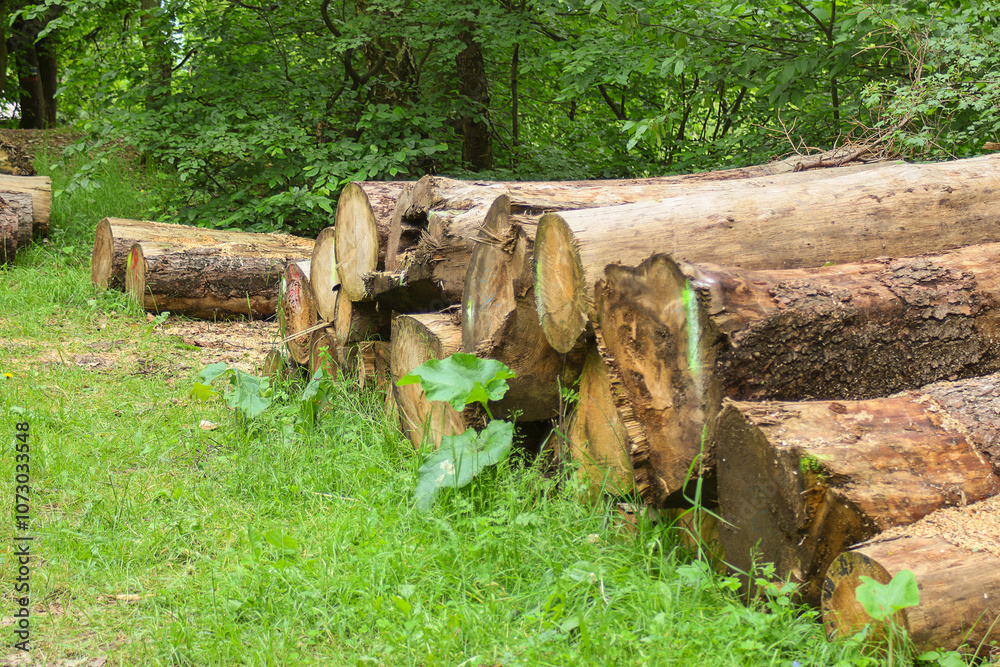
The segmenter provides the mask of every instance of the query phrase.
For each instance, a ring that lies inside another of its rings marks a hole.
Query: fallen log
[[[311,358],[312,335],[317,323],[317,316],[313,291],[308,276],[311,271],[310,262],[291,262],[285,269],[280,286],[281,302],[281,316],[279,320],[279,330],[293,360],[301,365],[308,365]]]
[[[815,172],[793,173],[795,161],[781,164],[671,177],[606,181],[530,182],[506,182],[460,181],[434,176],[427,176],[408,186],[398,200],[386,253],[385,270],[406,281],[418,279],[436,287],[437,291],[428,301],[436,301],[435,308],[443,308],[461,301],[466,272],[483,219],[497,197],[504,194],[510,198],[512,214],[520,223],[533,228],[539,217],[547,211],[591,208],[673,197],[696,188],[716,191],[722,187],[718,181],[764,177],[779,180],[808,180],[823,177]],[[361,288],[361,273],[352,283],[349,293],[354,301],[372,297]],[[844,169],[870,169],[879,165],[853,165]],[[836,163],[817,160],[812,164],[827,166]],[[375,242],[370,239],[358,243],[364,248]],[[366,263],[356,265],[358,270],[372,265]]]
[[[803,601],[818,604],[823,578],[831,562],[845,550],[893,526],[908,525],[943,507],[960,506],[1000,494],[1000,479],[981,449],[985,445],[971,434],[961,414],[936,400],[938,390],[933,387],[888,398],[860,401],[770,402],[763,403],[725,402],[714,436],[719,500],[724,521],[719,530],[728,562],[739,572],[753,571],[752,554],[761,562],[775,563],[777,577],[800,584]],[[961,381],[971,387],[984,383],[996,386],[998,376]],[[995,428],[1000,420],[992,415]]]
[[[336,302],[339,285],[339,277],[337,273],[334,247],[335,227],[325,227],[317,237],[312,251],[309,278],[312,286],[316,309],[320,317],[327,322],[334,322],[336,310]]]
[[[1000,638],[1000,496],[968,506],[938,510],[912,525],[893,529],[837,557],[829,567],[823,586],[822,607],[824,624],[830,638],[854,634],[872,621],[855,595],[863,575],[884,585],[903,569],[913,571],[919,588],[920,601],[918,606],[901,610],[894,615],[894,621],[904,629],[918,654],[929,650],[958,651],[968,654],[987,653]]]
[[[20,221],[17,215],[14,211],[6,210],[0,210],[0,265],[6,264],[13,265],[15,260],[18,246],[18,239],[20,235]]]
[[[540,219],[534,245],[536,269],[535,286],[541,325],[552,347],[561,352],[571,348],[586,326],[595,282],[608,264],[636,265],[655,252],[666,252],[678,260],[713,263],[748,269],[813,267],[834,263],[865,261],[879,256],[905,256],[1000,240],[1000,191],[993,186],[1000,171],[1000,155],[933,164],[893,164],[868,172],[830,175],[820,180],[769,185],[765,188],[735,187],[730,191],[705,191],[657,202],[546,214]]]
[[[389,342],[377,341],[366,341],[358,344],[345,345],[341,351],[343,362],[344,375],[357,383],[358,388],[372,387],[381,391],[390,391],[391,359],[391,350]]]
[[[51,205],[51,179],[47,176],[26,176],[0,175],[0,192],[6,192],[23,193],[31,196],[32,233],[34,238],[47,238],[49,234],[49,224]]]
[[[461,328],[450,315],[437,313],[414,315],[396,315],[392,321],[390,360],[392,388],[399,413],[402,430],[417,449],[433,450],[440,446],[441,436],[458,434],[466,431],[467,425],[465,417],[446,403],[427,399],[419,384],[408,385],[400,387],[396,384],[399,379],[430,359],[442,359],[460,350]]]
[[[397,181],[350,182],[341,192],[335,217],[334,234],[336,265],[340,281],[352,299],[357,301],[362,299],[360,279],[362,275],[384,267],[386,249],[391,217],[397,199],[402,194],[405,183]]]
[[[705,452],[723,396],[742,400],[860,399],[882,396],[945,379],[958,379],[1000,370],[1000,279],[1000,244],[987,244],[924,257],[808,269],[745,271],[702,265],[681,265],[664,255],[653,256],[638,267],[609,266],[597,288],[596,303],[599,327],[624,385],[621,399],[630,403],[641,429],[629,449],[640,495],[653,506],[660,506],[681,487],[693,461]]]
[[[0,191],[0,208],[5,211],[11,211],[17,218],[16,243],[19,248],[26,248],[32,241],[34,237],[33,228],[33,206],[31,194],[22,192],[8,192]]]
[[[338,290],[336,297],[336,308],[333,323],[338,340],[343,344],[356,343],[373,340],[389,340],[391,324],[387,309],[378,307],[375,303],[367,302],[354,303],[343,291]]]
[[[594,498],[606,493],[617,496],[628,496],[634,492],[634,481],[628,454],[628,437],[624,423],[613,398],[611,384],[612,372],[594,345],[588,350],[582,369],[577,391],[579,398],[574,411],[567,424],[565,440],[557,438],[558,454],[562,459],[575,461],[579,466],[580,479],[589,487],[589,495]]]
[[[96,285],[126,288],[150,311],[164,311],[206,319],[245,316],[266,317],[275,315],[278,302],[278,287],[283,272],[290,261],[308,259],[312,248],[312,240],[276,234],[258,234],[205,229],[161,223],[107,218],[98,223],[92,260],[92,280]]]

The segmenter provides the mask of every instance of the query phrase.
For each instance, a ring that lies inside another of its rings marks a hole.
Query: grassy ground
[[[745,607],[733,584],[681,550],[671,529],[642,520],[632,528],[611,507],[582,505],[571,485],[548,478],[530,463],[512,462],[458,493],[447,494],[427,516],[416,511],[410,500],[420,460],[384,416],[377,396],[337,386],[334,410],[310,433],[294,427],[295,386],[277,387],[277,404],[251,422],[216,401],[198,402],[187,395],[204,357],[113,293],[96,293],[88,280],[92,226],[103,216],[147,216],[149,181],[113,162],[100,174],[102,189],[54,200],[52,244],[19,254],[17,266],[0,270],[0,402],[0,470],[0,497],[6,507],[14,499],[14,424],[30,423],[32,544],[31,587],[32,653],[0,649],[0,664],[114,665],[731,665],[875,665],[853,643],[828,643],[811,613],[794,609],[780,596]],[[14,512],[4,512],[0,529],[4,565],[0,581],[0,637],[12,644]],[[43,157],[42,166],[62,189],[66,171]],[[219,426],[212,431],[198,427],[203,419]]]

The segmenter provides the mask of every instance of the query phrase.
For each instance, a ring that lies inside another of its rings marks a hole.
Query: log
[[[796,181],[815,179],[823,175],[812,172],[789,173],[795,168],[789,162],[781,165],[755,167],[681,176],[607,181],[527,182],[506,182],[460,181],[434,176],[427,176],[407,187],[397,204],[385,262],[386,270],[395,275],[425,281],[437,287],[437,293],[428,301],[437,301],[435,308],[443,308],[461,301],[466,272],[483,219],[497,197],[504,194],[510,198],[512,215],[522,224],[533,229],[540,216],[547,211],[589,208],[671,197],[696,188],[718,191],[721,181],[759,176],[779,180],[790,178]],[[371,298],[361,292],[350,292],[353,299]],[[878,165],[858,165],[858,169],[870,169]],[[405,235],[400,225],[408,226]]]
[[[334,246],[335,228],[331,226],[323,229],[317,237],[312,252],[309,278],[312,286],[316,309],[320,317],[327,322],[335,322],[336,304],[339,285],[339,277],[337,273]]]
[[[33,230],[33,206],[31,194],[22,192],[8,192],[0,191],[0,207],[11,212],[18,217],[16,245],[20,248],[25,248],[31,243],[34,237]]]
[[[49,222],[51,206],[51,179],[47,176],[24,176],[0,175],[0,192],[13,192],[30,194],[32,201],[32,226],[34,238],[47,238],[49,234]]]
[[[366,341],[361,343],[344,346],[341,351],[345,376],[356,382],[359,389],[372,388],[382,391],[390,390],[391,360],[391,351],[389,343],[381,341]]]
[[[854,594],[864,575],[884,584],[905,568],[914,573],[919,589],[919,606],[900,610],[893,619],[905,629],[917,653],[933,650],[957,650],[967,654],[985,654],[1000,638],[1000,540],[1000,496],[964,507],[942,509],[910,526],[891,530],[837,557],[827,571],[822,594],[823,622],[830,638],[854,634],[872,620]]]
[[[623,420],[615,404],[612,394],[610,370],[595,345],[588,349],[582,369],[578,387],[579,399],[574,412],[567,424],[565,442],[561,437],[557,441],[559,448],[557,453],[561,458],[575,461],[579,466],[580,479],[589,487],[589,497],[596,498],[606,493],[617,496],[628,496],[634,492],[634,481],[628,454],[628,437]]]
[[[312,333],[317,323],[317,316],[312,287],[308,277],[310,270],[309,262],[292,262],[286,268],[280,285],[281,303],[281,317],[279,323],[280,334],[285,341],[292,359],[297,363],[304,365],[309,364],[311,356]]]
[[[0,210],[0,265],[8,264],[13,266],[16,256],[21,227],[19,218],[15,212],[10,210]]]
[[[1000,478],[980,449],[982,444],[969,432],[960,412],[949,409],[934,398],[934,392],[917,391],[888,398],[862,401],[835,401],[750,403],[726,401],[715,434],[719,500],[724,521],[719,530],[728,562],[738,571],[752,571],[751,553],[761,562],[775,563],[777,577],[800,584],[802,601],[817,605],[827,567],[841,552],[889,528],[912,523],[941,508],[979,501],[1000,494]],[[961,382],[996,385],[998,376],[985,380],[978,378]]]
[[[335,316],[333,321],[337,338],[343,344],[356,343],[373,340],[388,340],[391,324],[387,309],[379,308],[375,303],[351,301],[344,291],[338,290],[336,297],[336,305]]]
[[[269,350],[262,361],[260,375],[268,378],[275,382],[283,382],[288,380],[295,375],[297,369],[291,361],[284,356],[279,348],[274,348]]]
[[[329,377],[336,381],[340,374],[341,367],[340,344],[330,326],[313,331],[310,338],[309,359],[308,368],[310,375],[314,375],[320,368]]]
[[[536,268],[535,284],[541,325],[552,346],[559,351],[569,350],[587,325],[594,283],[609,263],[636,265],[655,252],[669,252],[676,260],[706,262],[748,269],[813,267],[833,263],[866,261],[879,256],[905,256],[1000,240],[1000,191],[993,186],[1000,169],[1000,156],[988,156],[935,164],[892,164],[875,170],[843,174],[832,173],[824,179],[776,184],[756,189],[745,183],[728,191],[703,191],[658,202],[547,214],[539,220],[534,249]]]
[[[155,222],[105,218],[96,227],[94,249],[92,255],[92,282],[99,287],[124,289],[127,256],[134,243],[139,243],[151,270],[145,273],[151,280],[143,288],[145,307],[205,318],[250,315],[257,317],[273,316],[276,312],[280,279],[289,262],[309,259],[314,244],[312,240],[280,234],[264,234],[218,230]]]
[[[596,301],[599,328],[624,384],[623,400],[630,402],[641,429],[629,448],[641,496],[656,507],[677,491],[710,435],[724,396],[743,400],[860,399],[882,396],[945,379],[956,379],[1000,371],[1000,244],[986,244],[923,257],[808,269],[750,271],[677,263],[665,255],[654,256],[636,268],[609,266],[597,288]]]
[[[360,279],[363,275],[383,267],[392,211],[396,200],[403,191],[405,183],[396,181],[378,182],[352,182],[346,186],[339,197],[334,228],[336,266],[340,281],[354,301],[362,300],[363,294]]]
[[[390,361],[392,385],[403,431],[417,449],[437,449],[443,435],[453,435],[464,432],[467,427],[465,417],[446,403],[428,400],[419,384],[396,387],[397,381],[418,366],[433,358],[442,359],[460,350],[461,328],[450,315],[434,313],[414,315],[396,315],[392,321]]]

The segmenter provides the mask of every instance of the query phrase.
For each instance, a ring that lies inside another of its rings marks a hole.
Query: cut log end
[[[579,401],[567,430],[568,447],[560,448],[559,456],[574,460],[579,464],[581,478],[588,487],[591,496],[596,497],[603,493],[621,496],[631,495],[634,490],[633,475],[628,454],[629,446],[628,435],[611,393],[611,383],[606,363],[595,348],[590,348],[585,359],[579,383]]]
[[[342,288],[352,300],[359,301],[365,297],[365,290],[362,278],[365,274],[375,271],[378,263],[379,247],[378,233],[374,214],[365,191],[354,182],[346,186],[339,199],[335,227],[335,247],[336,267]]]
[[[313,250],[311,262],[310,279],[313,289],[317,310],[321,318],[329,322],[333,322],[335,317],[337,289],[339,285],[335,252],[335,228],[331,226],[323,229],[317,237]]]
[[[147,265],[142,248],[139,243],[135,243],[130,248],[126,259],[125,290],[133,301],[145,307]]]
[[[423,315],[398,315],[393,318],[390,356],[392,384],[403,430],[416,448],[437,449],[443,436],[456,434],[466,431],[465,419],[447,403],[429,400],[419,385],[396,386],[397,381],[418,366],[433,358],[440,359],[460,350],[461,328],[450,316],[436,313]]]
[[[92,253],[92,281],[95,286],[107,290],[112,274],[113,252],[113,234],[108,219],[103,219],[97,224],[95,235],[95,241]]]
[[[510,197],[501,194],[492,204],[478,234],[466,277],[462,306],[463,349],[472,352],[483,341],[492,338],[503,325],[516,306],[515,283],[527,265],[527,250],[523,235],[519,238],[518,229],[510,224]]]
[[[338,341],[330,327],[314,331],[311,336],[309,359],[308,367],[310,375],[314,375],[321,368],[329,378],[337,379],[341,367]]]
[[[312,290],[308,277],[298,263],[292,263],[286,268],[282,284],[283,290],[281,303],[282,317],[282,337],[286,339],[289,352],[296,362],[304,365],[309,363],[311,342],[309,335],[302,333],[314,326],[317,320]]]
[[[829,568],[822,593],[823,622],[829,638],[844,637],[857,633],[866,625],[873,621],[857,598],[856,588],[863,583],[861,577],[866,576],[883,585],[890,582],[892,575],[883,567],[863,553],[852,551],[848,551],[836,558]],[[892,620],[906,628],[905,610],[899,610]]]
[[[566,353],[571,349],[585,329],[589,315],[583,267],[573,239],[573,233],[558,214],[546,214],[539,220],[534,249],[536,267],[535,292],[540,324],[548,340],[554,349],[561,353]]]

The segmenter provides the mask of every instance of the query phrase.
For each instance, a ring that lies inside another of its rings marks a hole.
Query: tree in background
[[[788,4],[697,0],[323,0],[305,3],[258,3],[239,0],[66,0],[21,8],[18,20],[44,19],[38,38],[59,34],[63,115],[94,137],[87,154],[99,160],[101,144],[125,136],[151,161],[177,173],[182,186],[166,196],[167,215],[179,221],[259,229],[283,227],[307,233],[327,223],[340,188],[353,179],[412,178],[431,172],[478,178],[588,178],[645,176],[760,163],[791,151],[863,140],[912,155],[969,155],[984,133],[997,132],[995,4],[969,1],[888,3],[854,0],[788,0]],[[88,182],[86,169],[72,189]]]

